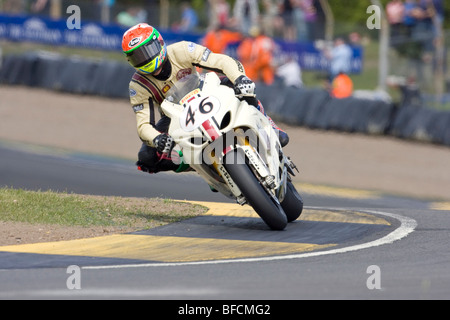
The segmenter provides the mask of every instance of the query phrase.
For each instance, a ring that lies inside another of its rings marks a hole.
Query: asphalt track
[[[210,192],[208,186],[194,174],[168,174],[148,175],[137,172],[130,161],[62,151],[0,143],[0,186],[44,190],[48,189],[89,194],[147,197],[167,197],[180,200],[199,201],[211,209],[203,216],[162,227],[130,234],[52,243],[0,247],[0,299],[26,298],[35,299],[345,299],[450,299],[450,251],[447,246],[450,233],[450,218],[448,204],[394,197],[373,192],[302,184],[297,185],[304,197],[306,207],[299,221],[289,224],[284,232],[270,231],[249,207],[240,207],[218,194]],[[80,267],[81,290],[70,290],[67,285],[70,274],[67,268],[72,265]]]

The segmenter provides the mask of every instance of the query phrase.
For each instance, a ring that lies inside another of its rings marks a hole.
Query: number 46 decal
[[[209,119],[213,116],[219,111],[220,107],[220,102],[217,98],[209,96],[210,97],[203,97],[199,95],[188,100],[182,117],[180,117],[180,124],[182,128],[186,131],[192,131],[196,129],[205,121]]]

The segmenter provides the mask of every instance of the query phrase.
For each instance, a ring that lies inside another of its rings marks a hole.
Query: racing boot
[[[274,130],[278,135],[281,147],[285,147],[289,142],[289,137],[287,133],[278,127],[270,117],[271,116],[267,116],[268,119],[274,129]]]

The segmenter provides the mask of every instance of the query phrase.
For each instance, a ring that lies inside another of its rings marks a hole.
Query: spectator
[[[351,32],[349,35],[349,42],[351,46],[361,46],[363,41],[362,37],[361,36],[358,32]]]
[[[392,0],[387,4],[386,8],[386,12],[388,21],[391,25],[396,25],[403,24],[405,13],[405,6],[403,2],[403,0]]]
[[[138,7],[131,7],[125,11],[120,12],[117,16],[117,22],[121,25],[127,27],[133,26],[141,22],[146,20],[146,15],[145,11]]]
[[[436,42],[442,41],[443,35],[444,9],[444,1],[442,0],[429,0],[429,6],[432,12],[430,16],[431,16],[432,21],[433,25],[433,39],[436,44],[438,43]]]
[[[237,52],[238,58],[243,65],[248,77],[254,81],[262,81],[268,85],[272,84],[274,80],[275,74],[273,63],[273,56],[275,49],[275,45],[274,41],[263,33],[259,27],[255,26],[251,28],[248,37],[244,39],[238,48]]]
[[[277,68],[276,75],[281,78],[286,86],[297,88],[301,88],[303,85],[302,78],[302,74],[300,66],[296,60],[292,57],[289,57],[286,62]]]
[[[401,102],[400,103],[400,107],[406,107],[406,106],[419,108],[423,106],[423,101],[419,86],[416,81],[414,77],[409,77],[406,83],[405,84],[401,84],[400,83],[399,88],[402,94]]]
[[[245,35],[249,33],[250,28],[258,24],[259,16],[258,0],[236,0],[233,10],[233,14],[234,22],[240,28],[241,33]]]
[[[182,17],[180,23],[174,26],[174,30],[180,32],[191,32],[195,30],[195,29],[198,25],[198,17],[196,12],[195,11],[188,2],[183,2],[181,6],[182,8]]]
[[[257,72],[255,67],[254,58],[255,58],[253,52],[255,39],[251,34],[247,34],[244,38],[239,45],[237,49],[237,55],[238,59],[242,64],[247,75],[251,80],[256,81],[257,76]]]
[[[405,5],[404,3],[405,11],[404,20],[404,24],[407,28],[409,36],[410,35],[411,35],[414,30],[414,28],[417,24],[418,20],[423,18],[424,14],[422,10],[418,5],[416,0],[405,0]]]
[[[388,85],[399,90],[401,94],[401,99],[398,105],[400,108],[405,107],[420,107],[423,105],[423,101],[419,86],[417,83],[415,76],[411,75],[406,78],[402,77],[388,77]]]
[[[432,0],[432,4],[434,8],[435,12],[435,18],[438,20],[434,23],[438,23],[440,25],[442,25],[444,18],[444,0]]]
[[[440,66],[447,67],[444,57],[445,53],[444,34],[443,30],[444,14],[444,0],[432,0],[432,4],[434,9],[434,14],[432,18],[433,20],[433,43],[435,48],[435,52],[436,68],[440,68]]]
[[[275,32],[275,29],[277,29],[277,25],[276,18],[278,14],[277,6],[275,5],[274,4],[273,0],[262,0],[262,7],[263,9],[261,18],[261,22],[263,31],[267,36],[271,37],[278,36],[278,33]]]
[[[399,55],[411,60],[415,61],[421,59],[423,47],[421,43],[416,36],[416,28],[418,21],[423,17],[423,13],[418,5],[416,0],[405,0],[403,5],[404,5],[403,23],[399,29],[402,32],[391,40],[391,44],[393,48],[395,48]]]
[[[326,18],[324,9],[322,6],[322,0],[313,0],[313,4],[315,13],[315,18],[313,22],[311,24],[312,28],[311,33],[311,41],[314,41],[318,39],[325,39],[325,32]]]
[[[301,0],[301,7],[304,13],[304,18],[306,23],[307,29],[307,39],[310,41],[314,41],[316,37],[315,38],[316,26],[315,26],[317,19],[317,11],[314,5],[314,0]]]
[[[345,42],[342,38],[337,38],[334,43],[334,47],[330,50],[325,52],[326,57],[330,60],[330,80],[334,79],[338,74],[342,73],[349,74],[351,71],[351,60],[353,56],[352,49]]]
[[[230,7],[227,1],[225,0],[208,0],[210,6],[211,16],[209,28],[212,30],[218,27],[219,26],[226,26],[229,24],[230,16]]]
[[[429,25],[429,29],[433,30],[437,35],[438,31],[434,29],[442,27],[444,17],[444,5],[443,0],[421,0],[419,6],[424,12],[423,20]]]
[[[402,35],[404,18],[405,18],[405,8],[403,0],[391,0],[386,7],[386,12],[387,18],[391,28],[391,38],[393,38],[393,41],[396,42],[398,37]]]
[[[421,0],[420,2],[415,0],[406,0],[405,5],[405,26],[407,29],[408,40],[402,53],[415,64],[418,66],[417,61],[422,59],[425,62],[430,62],[432,59],[432,51],[434,50],[433,35],[434,28],[432,19],[435,12],[432,0]],[[421,71],[417,71],[420,78],[425,74]]]
[[[242,37],[240,33],[235,31],[230,30],[223,25],[219,25],[219,26],[210,31],[206,33],[205,37],[203,38],[202,45],[206,47],[210,50],[215,53],[225,53],[226,50],[229,44],[240,41]]]
[[[296,28],[296,34],[297,40],[301,42],[308,41],[308,27],[306,22],[306,18],[305,7],[303,6],[304,0],[296,0],[294,3],[294,21]]]
[[[421,0],[417,6],[422,10],[422,15],[417,24],[416,29],[414,34],[417,39],[422,42],[423,49],[428,53],[428,57],[433,50],[434,30],[434,24],[433,20],[436,13],[435,6],[434,8],[433,0]]]
[[[294,12],[294,0],[282,0],[279,4],[279,12],[283,22],[284,38],[287,41],[296,41],[297,37],[296,32],[296,28]]]
[[[346,74],[341,72],[334,78],[331,84],[331,96],[338,99],[348,98],[348,97],[352,96],[353,92],[353,82],[351,78]]]

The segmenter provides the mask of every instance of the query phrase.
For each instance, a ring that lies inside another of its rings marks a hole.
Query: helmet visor
[[[150,62],[156,62],[155,59],[161,54],[162,48],[161,44],[159,40],[151,40],[146,43],[132,51],[126,54],[129,62],[133,67],[138,68],[152,63]],[[154,71],[149,70],[148,72],[153,72]]]

